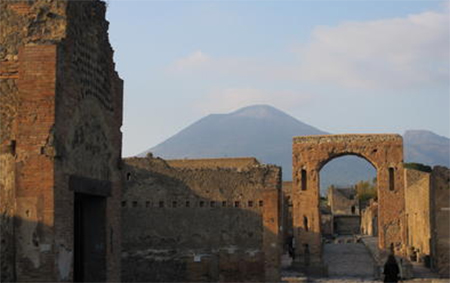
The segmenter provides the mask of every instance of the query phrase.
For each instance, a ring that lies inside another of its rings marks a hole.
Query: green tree
[[[358,182],[355,187],[356,187],[357,196],[361,202],[366,202],[373,198],[377,200],[377,193],[376,178],[372,179],[374,180],[360,181]]]

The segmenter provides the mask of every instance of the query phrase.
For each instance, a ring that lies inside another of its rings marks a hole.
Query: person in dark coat
[[[288,252],[290,257],[294,260],[295,258],[295,253],[294,242],[294,238],[291,234],[288,239]]]
[[[384,282],[398,282],[399,278],[399,276],[398,276],[400,271],[394,255],[392,254],[390,254],[384,266]]]

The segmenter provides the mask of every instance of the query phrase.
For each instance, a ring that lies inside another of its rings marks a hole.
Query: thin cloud
[[[442,12],[425,12],[404,17],[371,21],[345,22],[335,26],[318,26],[313,29],[309,40],[292,53],[292,60],[288,63],[278,62],[276,57],[271,58],[235,57],[212,57],[200,50],[176,61],[169,69],[178,75],[195,74],[201,79],[206,77],[224,80],[244,77],[263,83],[272,82],[278,83],[287,81],[299,83],[315,83],[327,86],[337,86],[353,89],[372,89],[403,90],[441,86],[447,86],[449,81],[449,14],[447,5],[442,8]]]
[[[365,22],[347,22],[334,27],[319,26],[314,29],[310,41],[298,50],[300,61],[300,76],[301,80],[313,81],[323,83],[331,83],[352,88],[407,88],[448,84],[449,68],[449,17],[447,13],[425,12],[420,14],[411,15],[407,17]]]
[[[211,57],[200,50],[198,50],[184,58],[182,58],[176,61],[170,68],[172,70],[180,72],[183,71],[189,71],[193,69],[198,69],[204,67],[211,61]]]

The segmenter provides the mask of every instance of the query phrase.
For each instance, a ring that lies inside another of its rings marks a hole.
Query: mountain
[[[283,167],[283,180],[290,180],[292,173],[292,137],[304,135],[322,135],[328,133],[306,124],[283,112],[271,106],[265,105],[256,105],[243,108],[228,114],[211,114],[201,119],[160,144],[144,152],[138,156],[145,156],[147,152],[151,152],[155,155],[167,159],[190,158],[235,157],[251,156],[257,158],[260,162],[279,165]],[[421,163],[432,165],[444,165],[450,168],[449,154],[450,142],[448,138],[439,136],[429,131],[412,130],[406,132],[404,136],[405,154],[405,161]],[[376,176],[376,169],[365,160],[354,156],[344,156],[325,165],[321,172],[321,188],[325,189],[330,185],[345,186],[353,184],[360,180],[369,180]]]
[[[431,131],[421,130],[407,130],[403,136],[405,148],[405,160],[408,162],[414,162],[421,163],[433,166],[436,165],[443,165],[450,168],[450,140],[445,137],[437,135]]]
[[[251,156],[257,158],[260,162],[281,165],[283,169],[283,177],[290,179],[292,158],[291,154],[292,142],[292,137],[300,135],[320,135],[328,133],[301,122],[289,115],[271,106],[265,105],[256,105],[243,108],[228,114],[212,114],[201,119],[160,144],[139,155],[144,156],[148,152],[166,159],[185,158],[230,157]]]

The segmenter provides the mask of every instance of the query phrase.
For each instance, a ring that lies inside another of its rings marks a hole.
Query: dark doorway
[[[96,196],[80,193],[75,193],[74,218],[74,270],[73,275],[74,282],[106,282],[106,198],[101,196]]]

